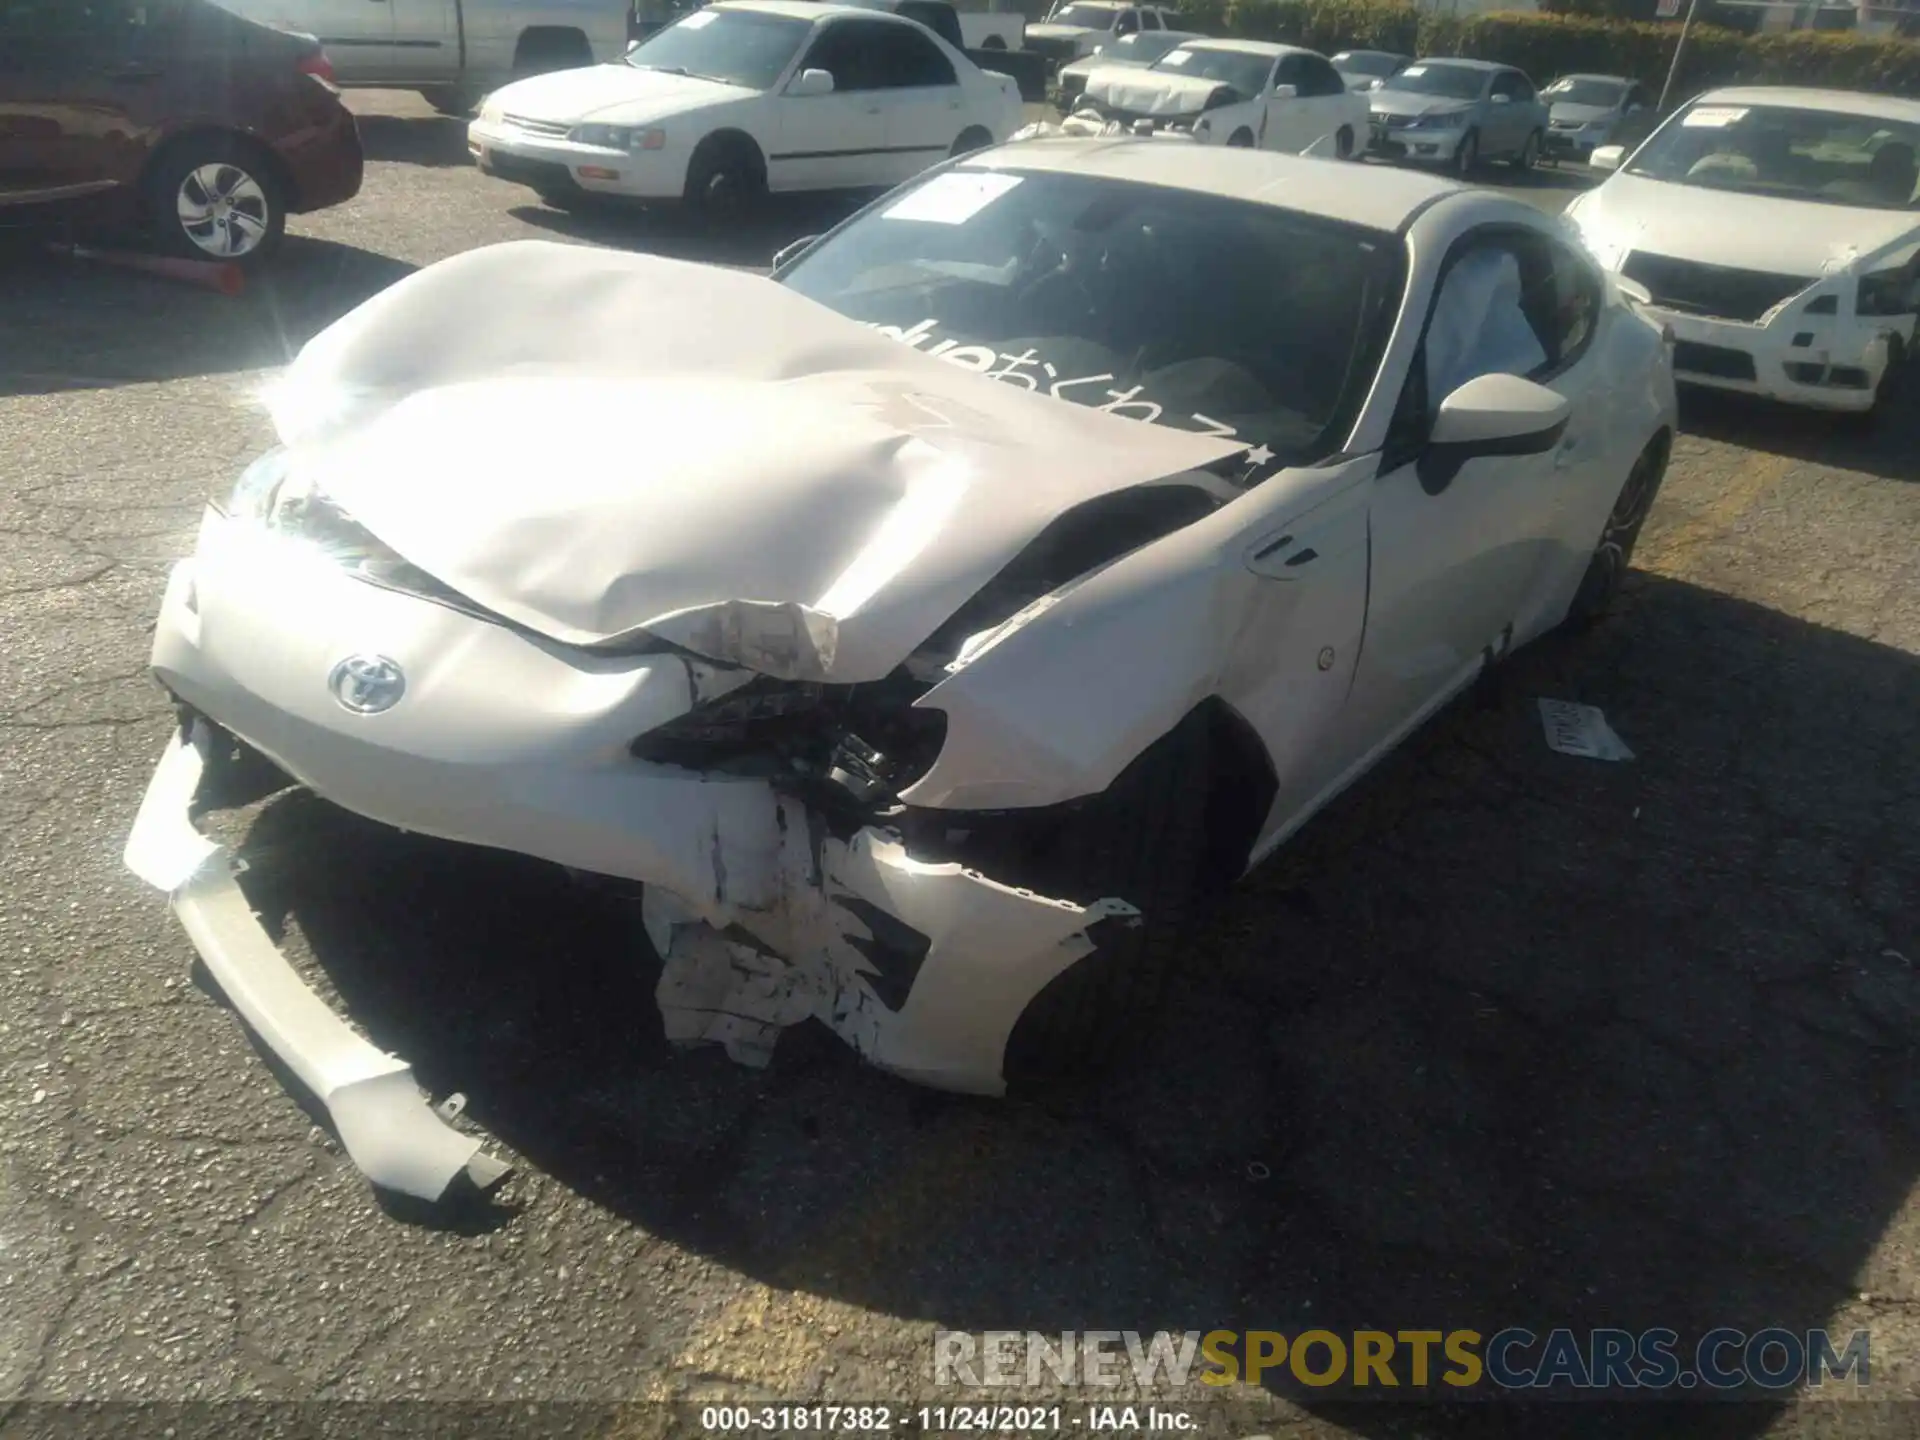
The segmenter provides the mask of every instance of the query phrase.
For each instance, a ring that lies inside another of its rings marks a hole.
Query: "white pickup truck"
[[[352,88],[413,89],[445,114],[465,114],[491,89],[524,75],[618,60],[628,44],[631,0],[219,0],[222,5],[248,19],[317,37],[327,52],[337,85]]]

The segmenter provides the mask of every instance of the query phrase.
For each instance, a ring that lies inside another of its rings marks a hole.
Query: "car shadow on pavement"
[[[1807,410],[1739,394],[1694,387],[1681,389],[1681,425],[1688,433],[1825,469],[1849,471],[1902,482],[1920,482],[1920,374],[1909,374],[1902,399],[1884,405],[1885,413],[1872,418]]]
[[[769,267],[775,254],[790,242],[831,229],[874,197],[875,191],[771,197],[751,218],[722,226],[709,225],[673,206],[647,207],[625,204],[601,204],[575,211],[564,211],[537,204],[523,204],[509,210],[514,218],[565,237],[606,246],[707,263],[762,269]]]
[[[368,161],[398,163],[432,167],[468,166],[473,163],[467,145],[467,122],[458,118],[435,116],[402,116],[360,113],[356,118],[364,152]]]
[[[1008,1104],[933,1095],[871,1072],[817,1028],[791,1030],[763,1072],[664,1044],[651,994],[657,972],[631,897],[578,887],[549,865],[391,832],[293,790],[252,817],[245,882],[256,907],[311,949],[307,962],[379,1044],[409,1058],[429,1091],[469,1096],[468,1116],[527,1164],[645,1229],[776,1287],[957,1329],[1323,1330],[1672,1328],[1687,1346],[1713,1327],[1870,1330],[1877,1364],[1912,1349],[1910,1297],[1920,1248],[1920,966],[1920,665],[1913,656],[1680,582],[1635,574],[1621,615],[1579,641],[1552,639],[1518,655],[1314,823],[1196,935],[1155,1044],[1082,1091]],[[1562,756],[1544,745],[1538,696],[1598,704],[1637,757],[1619,764]],[[824,1333],[805,1333],[783,1395],[859,1371]],[[1722,1405],[1688,1419],[1685,1434],[1758,1435],[1777,1410]],[[1364,1407],[1339,1419],[1375,1436],[1398,1432],[1400,1407]],[[1606,1434],[1677,1433],[1648,1408]],[[1527,1435],[1578,1429],[1594,1417],[1564,1406]],[[1273,1384],[1315,1409],[1356,1394]]]
[[[234,296],[100,262],[67,260],[17,240],[0,258],[0,334],[23,337],[21,343],[0,348],[0,397],[104,387],[283,366],[313,334],[345,312],[417,268],[385,256],[324,240],[288,235],[280,252]]]

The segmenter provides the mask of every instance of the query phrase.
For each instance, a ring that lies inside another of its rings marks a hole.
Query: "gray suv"
[[[1448,167],[1469,174],[1485,159],[1504,159],[1520,170],[1531,169],[1541,154],[1549,126],[1549,110],[1526,75],[1513,67],[1485,61],[1454,58],[1427,58],[1406,67],[1369,92],[1371,153]]]

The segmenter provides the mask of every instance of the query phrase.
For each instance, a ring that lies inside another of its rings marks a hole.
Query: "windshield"
[[[1131,61],[1144,64],[1159,58],[1181,42],[1185,37],[1165,32],[1142,31],[1122,38],[1102,48],[1098,53],[1102,59]]]
[[[1677,184],[1795,200],[1886,210],[1913,210],[1920,181],[1920,126],[1884,119],[1800,108],[1695,104],[1646,142],[1628,165],[1630,173]]]
[[[1382,89],[1465,100],[1479,98],[1486,83],[1489,72],[1470,67],[1424,62],[1410,66],[1383,82]]]
[[[1262,92],[1273,62],[1271,57],[1231,51],[1181,47],[1163,56],[1150,67],[1152,71],[1173,73],[1192,78],[1223,83],[1245,96],[1255,96]]]
[[[763,91],[775,84],[812,28],[807,20],[756,11],[709,8],[690,14],[646,40],[626,57],[626,63],[637,68],[694,76]]]
[[[929,353],[1010,384],[1139,420],[1204,433],[1240,436],[1296,464],[1339,450],[1370,384],[1402,290],[1402,244],[1391,234],[1227,197],[1064,173],[1018,174],[960,167],[938,174],[876,206],[805,254],[780,280],[813,299]]]
[[[1108,30],[1114,22],[1115,12],[1109,9],[1079,4],[1069,4],[1048,17],[1047,23],[1101,30]]]
[[[1364,52],[1344,52],[1333,57],[1331,63],[1340,73],[1382,77],[1392,75],[1398,62],[1398,57],[1380,52]]]
[[[1541,93],[1549,103],[1562,103],[1611,108],[1619,104],[1627,87],[1624,82],[1584,77],[1569,77],[1557,81]]]

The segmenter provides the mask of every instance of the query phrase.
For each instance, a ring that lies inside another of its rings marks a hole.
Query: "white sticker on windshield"
[[[947,172],[933,178],[883,212],[883,218],[952,225],[963,224],[986,207],[1021,183],[1022,177],[998,172],[958,170]]]
[[[700,10],[684,18],[680,23],[681,28],[688,29],[700,29],[714,22],[717,13],[710,10]]]
[[[1399,72],[1399,77],[1415,77],[1425,74],[1428,67],[1422,64],[1417,64],[1406,67]]]
[[[1168,67],[1178,67],[1187,64],[1192,58],[1194,52],[1183,50],[1175,50],[1162,58],[1161,65]]]
[[[1737,122],[1747,115],[1748,111],[1744,108],[1717,106],[1700,106],[1688,112],[1681,122],[1684,127],[1699,128],[1724,128]]]

